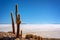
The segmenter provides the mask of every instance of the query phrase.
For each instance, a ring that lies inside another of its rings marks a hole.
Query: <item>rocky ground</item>
[[[22,36],[22,38],[18,37],[20,38],[16,38],[16,34],[14,34],[11,32],[0,32],[0,40],[60,40],[60,39],[50,38],[42,38],[42,37],[30,34],[27,34],[24,39]]]

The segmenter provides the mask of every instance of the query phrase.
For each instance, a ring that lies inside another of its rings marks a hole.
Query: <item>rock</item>
[[[15,34],[11,33],[4,32],[0,32],[0,39],[3,38],[9,37],[10,38],[15,38],[17,36]]]

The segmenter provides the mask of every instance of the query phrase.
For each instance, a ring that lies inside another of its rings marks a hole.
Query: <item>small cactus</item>
[[[22,29],[21,31],[21,39],[22,37]]]

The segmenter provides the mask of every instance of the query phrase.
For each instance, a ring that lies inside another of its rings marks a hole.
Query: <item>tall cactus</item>
[[[20,15],[18,13],[18,5],[16,5],[16,19],[17,29],[17,33],[16,37],[19,37],[20,25],[21,21],[20,20]]]
[[[14,19],[12,13],[11,13],[12,25],[12,29],[14,34],[15,34],[15,30],[14,23]]]

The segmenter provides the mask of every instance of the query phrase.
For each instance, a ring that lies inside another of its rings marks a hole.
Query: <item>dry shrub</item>
[[[25,39],[28,39],[33,38],[33,35],[31,34],[27,34],[25,37]]]
[[[29,39],[32,38],[38,40],[42,40],[44,39],[40,36],[29,34],[28,33],[25,37],[25,39]]]
[[[32,37],[35,39],[37,39],[37,36],[35,35]]]
[[[44,39],[40,36],[36,37],[39,39],[37,40],[42,40]]]

